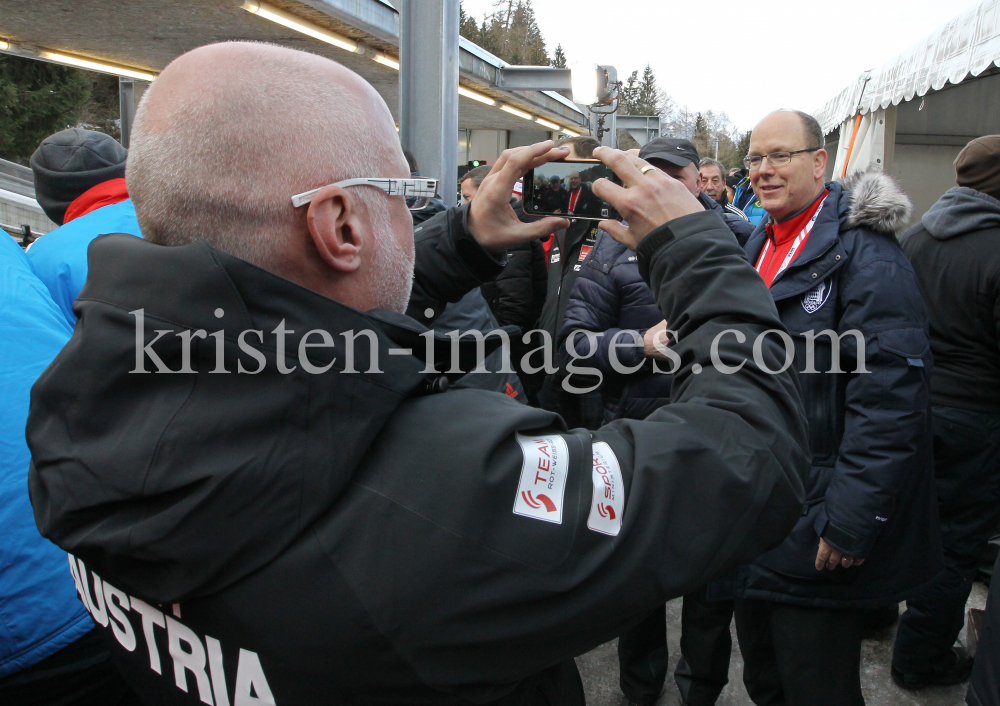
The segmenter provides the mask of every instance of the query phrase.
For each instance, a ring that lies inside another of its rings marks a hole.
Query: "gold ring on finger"
[[[649,171],[656,168],[657,167],[655,167],[651,165],[647,165],[640,169],[642,174],[644,174]]]

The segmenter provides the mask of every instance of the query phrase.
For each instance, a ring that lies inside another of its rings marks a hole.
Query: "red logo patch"
[[[515,398],[518,396],[518,392],[512,387],[510,383],[506,383],[506,387],[505,394],[511,398]]]
[[[537,509],[541,508],[544,505],[546,512],[553,512],[557,509],[555,503],[547,496],[543,494],[538,494],[537,496],[533,496],[531,491],[522,491],[522,496],[527,504],[531,507]]]

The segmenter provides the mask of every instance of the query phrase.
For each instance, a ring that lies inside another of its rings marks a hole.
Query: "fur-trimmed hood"
[[[913,211],[913,204],[895,179],[883,172],[880,167],[872,167],[866,170],[858,170],[839,180],[843,188],[847,192],[850,205],[846,223],[849,228],[863,228],[889,235],[898,236],[903,227],[909,222]]]

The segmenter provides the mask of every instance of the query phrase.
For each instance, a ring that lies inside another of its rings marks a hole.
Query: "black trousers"
[[[856,609],[838,610],[792,605],[760,600],[737,599],[735,609],[736,628],[740,647],[744,660],[744,683],[753,702],[758,706],[865,706],[860,686],[860,659],[862,636],[868,617],[865,611]]]
[[[951,650],[963,626],[965,607],[983,554],[1000,518],[1000,414],[986,414],[935,405],[933,409],[934,461],[945,567],[925,590],[907,602],[907,610],[901,617],[894,648],[893,666],[904,673],[918,673],[928,671]]]
[[[993,574],[999,578],[991,582],[983,625],[979,637],[979,641],[969,687],[965,700],[969,706],[1000,706],[1000,557],[997,558]]]
[[[95,629],[56,653],[30,667],[0,680],[0,703],[21,706],[139,706],[141,702],[122,677],[112,660],[110,652],[99,630]]]
[[[681,697],[691,706],[712,706],[727,683],[732,647],[730,629],[733,613],[733,601],[706,601],[706,586],[683,597],[681,628],[681,656],[674,675]],[[663,689],[668,667],[668,650],[664,606],[654,611],[640,623],[619,637],[618,648],[621,690],[628,699],[639,704],[653,704]]]

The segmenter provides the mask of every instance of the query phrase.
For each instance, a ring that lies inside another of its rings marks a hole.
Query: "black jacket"
[[[579,217],[583,216],[594,217],[602,217],[601,209],[603,201],[594,195],[590,186],[586,183],[581,183],[580,192],[574,205],[572,215]],[[566,205],[567,213],[569,213],[569,208],[572,201],[573,192],[567,189]]]
[[[568,202],[568,190],[561,184],[558,190],[553,190],[548,186],[544,188],[537,198],[539,209],[544,212],[553,212],[566,213]]]
[[[922,218],[920,223],[908,230],[901,239],[901,244],[911,262],[926,301],[930,320],[930,340],[935,362],[934,375],[931,382],[932,401],[936,404],[987,413],[1000,413],[1000,201],[981,192],[965,187],[954,187],[946,192]]]
[[[104,236],[90,246],[90,279],[75,304],[79,319],[73,337],[33,388],[27,435],[33,458],[29,488],[40,532],[76,557],[80,590],[127,678],[151,704],[239,703],[252,692],[277,704],[411,704],[528,703],[536,674],[611,639],[652,609],[780,542],[798,515],[808,463],[805,418],[793,375],[722,374],[711,368],[710,341],[726,328],[737,328],[751,341],[767,329],[781,328],[766,289],[716,215],[705,213],[680,218],[645,238],[638,256],[662,310],[680,331],[676,402],[643,422],[621,421],[595,432],[567,430],[558,415],[518,404],[503,395],[475,389],[428,393],[427,363],[400,350],[423,351],[420,324],[396,313],[355,311],[201,243],[168,249],[132,237]],[[470,274],[484,280],[496,272],[492,260],[460,227],[431,247],[417,248],[422,272],[452,273],[422,290],[457,299]],[[344,374],[344,350],[313,348],[305,359],[330,371],[308,375],[296,353],[302,335],[313,329],[339,332],[372,330],[377,342],[356,345],[355,374]],[[182,365],[180,330],[223,331],[223,337],[194,338],[190,374],[135,374],[137,311],[145,312],[138,336],[173,371]],[[265,332],[246,341],[266,365],[259,374],[212,374],[220,340],[226,369],[260,367],[237,343],[245,329]],[[751,346],[726,335],[719,354],[729,365],[752,355]],[[282,320],[289,330],[283,363],[298,369],[280,374],[273,332]],[[781,345],[768,341],[762,354],[769,368],[780,364]],[[381,374],[368,373],[371,351],[377,350]]]
[[[546,255],[541,240],[532,240],[507,251],[507,264],[495,279],[483,283],[480,288],[500,326],[515,326],[526,332],[534,329],[539,319],[544,302],[547,284]],[[538,218],[525,215],[520,201],[512,198],[511,203],[518,218],[525,222],[532,222]]]
[[[572,220],[569,228],[555,232],[548,254],[547,288],[545,300],[539,322],[539,328],[547,332],[555,340],[561,329],[566,307],[575,282],[587,257],[596,243],[598,231],[597,221],[581,220]]]
[[[699,201],[706,210],[710,210],[715,212],[722,217],[734,235],[741,246],[745,246],[754,230],[754,227],[742,212],[735,213],[727,208],[722,206],[704,192],[701,192],[698,197]]]
[[[894,237],[895,228],[909,217],[910,202],[891,178],[877,172],[860,175],[849,184],[827,183],[830,192],[802,252],[770,287],[780,318],[791,335],[810,428],[812,470],[799,523],[784,542],[741,572],[736,587],[744,596],[820,606],[881,605],[902,601],[935,575],[942,561],[932,460],[929,385],[932,361],[927,335],[927,315],[912,268]],[[820,537],[851,556],[866,559],[863,565],[819,572],[813,567]],[[751,263],[756,262],[767,237],[763,222],[745,248]],[[818,335],[825,329],[839,334],[840,373],[831,373],[833,350],[830,335]],[[816,333],[812,373],[807,352],[808,332]],[[858,331],[863,339],[864,360],[859,359],[857,338],[847,331]]]
[[[558,341],[559,350],[564,350],[569,336],[579,330],[600,334],[595,337],[578,334],[574,337],[574,350],[581,360],[576,365],[597,367],[603,378],[600,389],[607,421],[620,418],[642,419],[659,407],[669,403],[672,375],[654,373],[651,360],[645,357],[641,338],[647,329],[664,319],[649,287],[639,273],[636,253],[617,242],[604,231],[599,231],[597,243],[587,259],[572,291]],[[669,362],[660,361],[659,370],[669,369]],[[620,371],[623,367],[636,372],[624,374]],[[612,343],[617,364],[618,371],[612,358]]]
[[[595,246],[586,258],[570,295],[558,339],[559,351],[565,350],[565,343],[573,331],[580,330],[601,334],[591,347],[590,338],[576,335],[574,351],[582,360],[577,365],[592,364],[602,372],[603,380],[600,388],[607,420],[622,418],[641,419],[670,401],[671,375],[654,372],[652,360],[645,357],[641,341],[646,330],[664,319],[649,287],[640,275],[635,253],[615,241],[605,231],[600,231]],[[746,218],[729,214],[703,192],[698,198],[707,211],[713,211],[722,217],[742,247],[753,230]],[[616,343],[615,352],[620,368],[638,368],[632,373],[623,374],[615,368],[611,355],[611,343]],[[661,361],[658,370],[670,369],[670,363]]]

